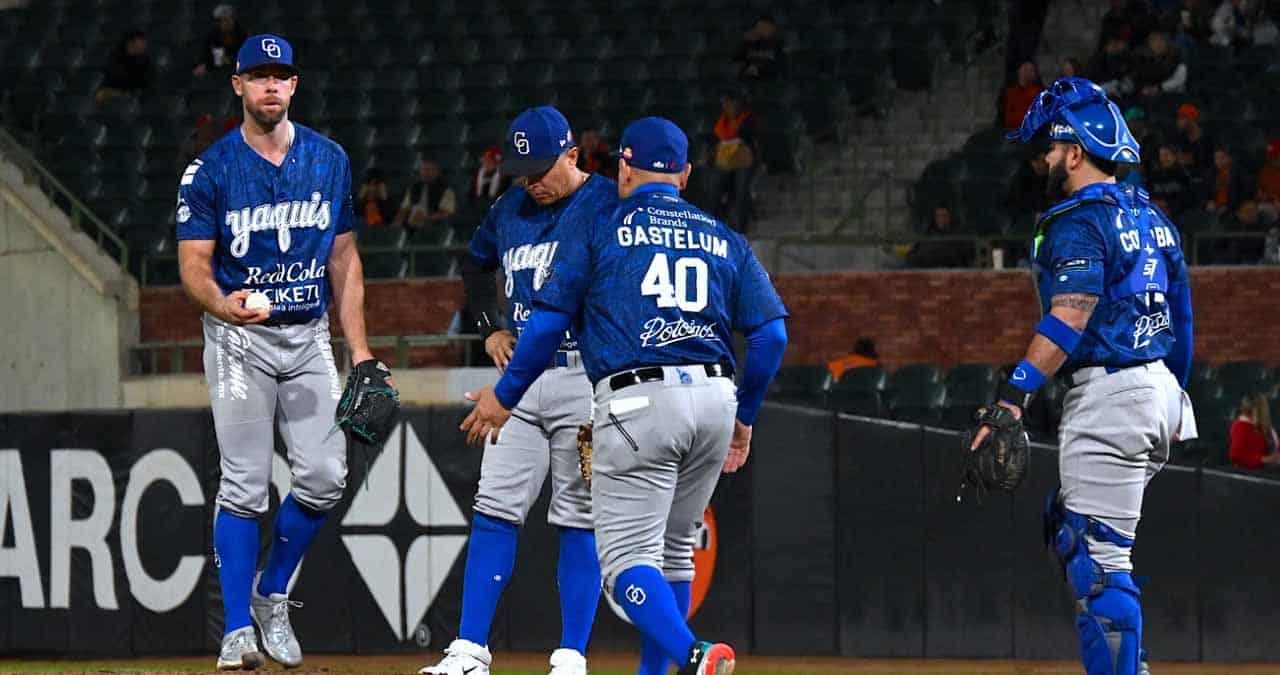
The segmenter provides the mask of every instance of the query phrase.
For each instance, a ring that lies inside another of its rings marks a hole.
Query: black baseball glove
[[[962,440],[962,489],[967,485],[974,485],[979,498],[988,490],[1014,491],[1022,481],[1028,471],[1029,459],[1029,439],[1021,421],[1007,408],[994,403],[978,410],[975,416],[977,426],[965,434]],[[984,425],[990,428],[990,433],[976,449],[970,449],[978,432]]]
[[[335,415],[335,420],[338,426],[350,432],[369,445],[380,445],[387,439],[397,423],[400,405],[398,393],[388,381],[391,375],[389,368],[383,363],[375,359],[369,359],[353,365]]]

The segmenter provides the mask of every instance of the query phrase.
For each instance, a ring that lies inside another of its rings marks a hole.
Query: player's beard
[[[262,129],[269,132],[282,121],[287,113],[287,106],[281,105],[277,110],[270,112],[246,101],[245,107],[247,112]]]
[[[1066,197],[1065,188],[1067,177],[1066,163],[1064,158],[1057,163],[1049,165],[1048,170],[1046,188],[1046,194],[1051,202],[1056,202]]]

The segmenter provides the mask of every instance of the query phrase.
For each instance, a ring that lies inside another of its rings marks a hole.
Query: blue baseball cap
[[[681,173],[687,165],[688,139],[684,132],[673,122],[661,117],[645,117],[632,123],[624,130],[620,144],[620,150],[614,152],[613,156],[623,158],[632,168],[661,173]]]
[[[568,120],[553,106],[541,106],[528,109],[519,114],[511,124],[505,142],[501,171],[505,174],[517,176],[528,176],[542,173],[550,169],[564,152],[575,145]]]
[[[238,51],[235,73],[240,74],[261,66],[268,65],[284,66],[295,74],[299,71],[294,64],[293,48],[284,38],[270,34],[261,34],[248,37]]]

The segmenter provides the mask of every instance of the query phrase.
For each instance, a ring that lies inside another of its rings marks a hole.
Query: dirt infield
[[[907,675],[921,673],[967,675],[1030,675],[1066,673],[1079,674],[1082,670],[1078,662],[986,660],[915,660],[767,657],[745,655],[738,662],[737,675],[820,675],[828,673],[854,673],[864,675]],[[210,656],[136,660],[0,660],[0,672],[198,672],[210,670],[214,659]],[[378,656],[308,655],[305,668],[292,673],[415,672],[424,665],[427,655],[399,654]],[[1259,675],[1280,672],[1280,664],[1157,663],[1152,665],[1153,672],[1162,675]],[[546,672],[546,654],[528,653],[500,653],[495,656],[494,675],[539,675]],[[593,675],[628,675],[635,672],[635,655],[622,653],[592,653],[590,658]],[[283,670],[274,664],[269,670]]]

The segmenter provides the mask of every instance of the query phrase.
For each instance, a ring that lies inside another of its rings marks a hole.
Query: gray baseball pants
[[[664,366],[664,379],[611,390],[608,376],[598,382],[595,393],[593,474],[591,488],[597,544],[606,592],[612,597],[614,584],[619,573],[637,565],[648,565],[662,570],[668,581],[690,581],[694,578],[693,553],[696,531],[717,484],[732,437],[737,406],[735,383],[729,378],[708,376],[702,366]]]
[[[299,503],[318,511],[328,511],[340,501],[346,484],[347,468],[346,437],[334,424],[334,415],[342,390],[331,347],[327,316],[304,324],[276,326],[254,325],[234,326],[205,313],[203,322],[205,344],[203,358],[220,454],[221,478],[216,505],[237,515],[254,518],[267,512],[274,446],[274,432],[277,428],[286,446],[292,481],[291,492]]]
[[[579,469],[577,442],[578,427],[590,420],[591,388],[577,352],[567,352],[567,366],[548,368],[533,384],[512,412],[512,417],[501,429],[497,443],[485,446],[474,511],[519,525],[524,523],[550,472],[552,492],[547,521],[554,526],[592,529],[591,493]]]
[[[1168,462],[1170,445],[1176,433],[1185,439],[1194,437],[1195,422],[1188,398],[1163,362],[1155,362],[1107,374],[1103,368],[1086,368],[1074,375],[1077,384],[1065,396],[1060,435],[1059,469],[1062,501],[1067,509],[1103,522],[1124,536],[1134,538],[1141,514],[1143,494],[1148,481]],[[1087,537],[1089,553],[1105,571],[1132,571],[1129,548]]]

